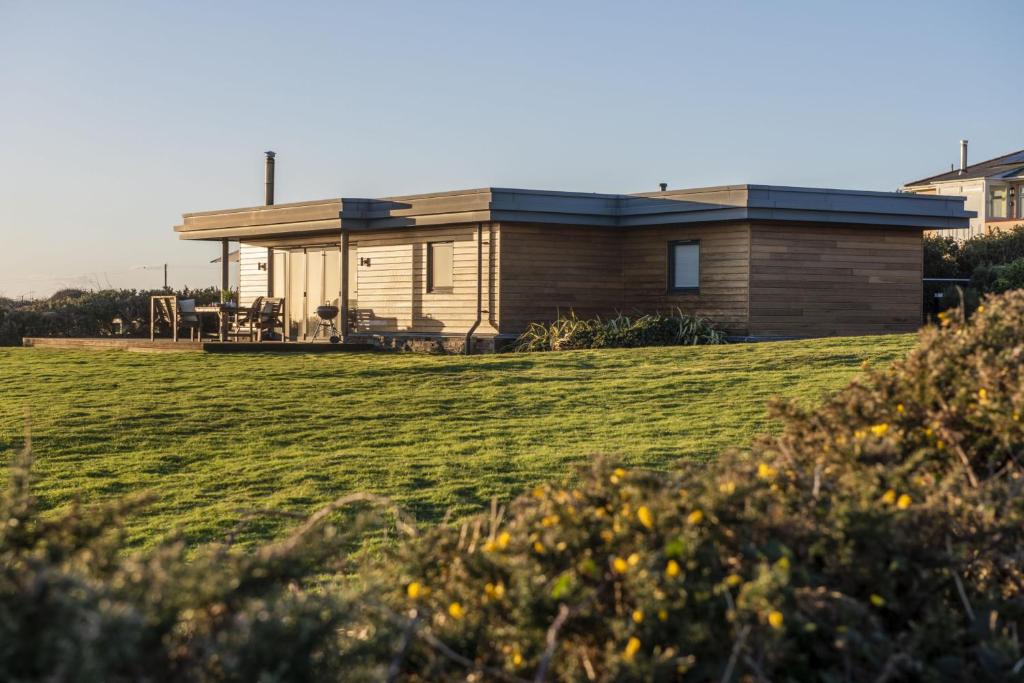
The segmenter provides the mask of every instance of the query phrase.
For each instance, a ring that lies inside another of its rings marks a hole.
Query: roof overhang
[[[502,188],[488,188],[377,199],[347,198],[185,214],[183,223],[175,228],[182,240],[263,240],[323,235],[339,232],[342,227],[351,231],[372,231],[424,226],[493,222],[505,222],[577,225],[611,228],[638,228],[658,225],[746,221],[779,221],[824,224],[857,224],[924,229],[966,228],[974,212],[964,211],[964,197],[758,185],[737,185],[628,195],[564,192]]]

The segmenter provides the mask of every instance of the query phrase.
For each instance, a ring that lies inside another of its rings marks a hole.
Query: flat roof
[[[174,227],[181,239],[265,239],[336,232],[343,228],[353,231],[384,230],[408,227],[486,222],[538,223],[615,228],[635,228],[661,225],[737,221],[773,221],[851,224],[933,229],[966,228],[974,212],[964,210],[964,197],[905,193],[745,184],[628,194],[589,193],[492,187],[378,198],[343,198],[189,213],[184,214],[182,224]]]

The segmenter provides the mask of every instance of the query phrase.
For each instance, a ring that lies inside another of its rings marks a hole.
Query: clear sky
[[[101,2],[0,2],[0,295],[44,295],[61,286],[159,286],[162,273],[136,267],[169,263],[172,286],[216,284],[215,245],[179,242],[171,230],[183,212],[261,204],[263,150],[278,151],[278,202],[342,196],[381,196],[493,185],[603,192],[649,191],[661,180],[679,188],[743,182],[890,190],[909,180],[945,170],[958,158],[958,139],[969,138],[972,162],[1024,147],[1023,2],[908,1],[506,2]]]

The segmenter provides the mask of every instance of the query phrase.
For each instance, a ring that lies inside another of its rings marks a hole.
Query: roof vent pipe
[[[968,140],[964,139],[960,139],[960,166],[959,173],[962,174],[966,171],[967,167]]]
[[[660,191],[665,192],[663,191],[667,191],[668,184],[664,182],[660,182],[662,183],[659,183]]]
[[[274,189],[275,167],[275,157],[276,155],[274,151],[266,151],[265,172],[265,204],[269,206],[274,204]]]

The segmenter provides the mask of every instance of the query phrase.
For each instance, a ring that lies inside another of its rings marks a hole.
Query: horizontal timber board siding
[[[531,322],[548,322],[572,310],[582,317],[611,314],[621,309],[622,294],[621,259],[621,232],[584,227],[519,224],[501,224],[500,281],[501,300],[500,333],[520,334]]]
[[[265,247],[261,247],[245,243],[240,243],[239,250],[239,304],[241,308],[251,305],[254,299],[259,296],[266,296],[268,283],[267,277],[268,251]],[[264,264],[264,268],[260,269],[260,264]]]
[[[466,333],[477,319],[477,225],[461,225],[369,232],[350,232],[350,243],[356,250],[356,292],[349,292],[356,308],[355,325],[358,332],[403,332],[461,334]],[[496,334],[498,314],[498,262],[499,236],[497,228],[485,225],[483,233],[482,282],[483,308],[482,321],[476,332],[483,334]],[[448,293],[427,292],[427,251],[430,242],[453,242],[452,271],[452,291]]]
[[[914,331],[920,326],[922,311],[922,231],[861,226],[807,226],[754,224],[751,229],[750,334],[764,336],[820,336]]]
[[[747,333],[749,229],[745,224],[705,226],[694,225],[622,230],[606,230],[584,227],[517,224],[501,224],[501,333],[519,333],[531,322],[546,322],[571,310],[584,317],[629,313],[680,310],[706,316],[732,333]],[[700,294],[668,292],[668,243],[674,240],[701,240]]]
[[[624,310],[646,312],[679,310],[708,318],[730,333],[747,334],[750,232],[747,223],[730,224],[671,226],[633,230],[624,234],[623,249]],[[699,293],[672,292],[669,288],[668,272],[669,242],[695,240],[700,242]]]

